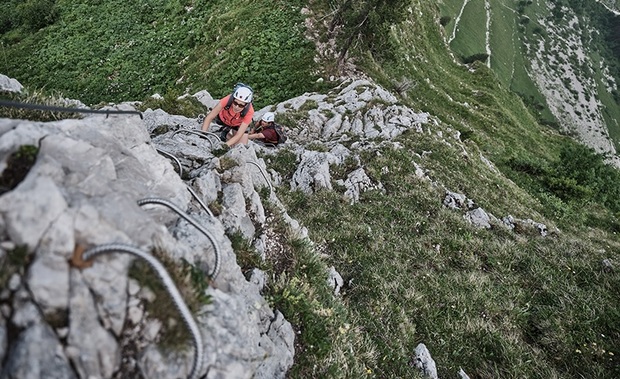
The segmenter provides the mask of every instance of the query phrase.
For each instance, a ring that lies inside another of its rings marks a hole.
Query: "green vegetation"
[[[451,47],[460,54],[463,60],[468,63],[466,58],[487,53],[485,44],[486,40],[485,34],[486,32],[486,12],[484,6],[484,0],[470,0],[465,7],[461,16],[459,27],[463,31],[456,34],[455,38],[451,43]]]
[[[11,0],[14,4],[0,21],[0,40],[3,52],[0,58],[0,72],[16,79],[28,87],[53,88],[72,98],[77,98],[88,104],[141,100],[157,92],[165,94],[207,89],[214,97],[227,95],[237,81],[250,83],[257,92],[255,103],[260,107],[298,95],[312,88],[314,81],[313,46],[303,36],[301,2],[266,2],[186,0],[143,0],[132,2],[116,0],[101,1],[29,0],[27,4],[39,4],[57,15],[34,28],[26,15],[17,17],[13,12],[22,13],[21,1]]]
[[[420,1],[417,6],[426,10],[416,23],[399,25],[391,34],[401,47],[394,59],[382,60],[364,50],[355,55],[366,72],[388,88],[393,78],[406,77],[418,84],[414,95],[403,101],[440,119],[445,129],[459,130],[466,139],[466,155],[426,134],[407,133],[399,139],[405,149],[369,151],[361,163],[372,178],[384,185],[385,192],[367,192],[352,206],[340,193],[323,191],[309,196],[298,192],[277,190],[293,217],[307,225],[325,268],[334,265],[346,280],[341,297],[347,311],[334,313],[339,332],[312,328],[314,314],[333,305],[316,295],[317,287],[306,285],[316,270],[286,271],[288,282],[276,295],[292,296],[295,307],[284,312],[302,333],[301,355],[293,369],[293,377],[414,377],[411,361],[416,344],[423,342],[429,347],[438,365],[440,377],[453,377],[461,366],[472,377],[490,378],[615,377],[619,374],[616,341],[620,337],[618,313],[613,309],[613,294],[619,290],[618,273],[604,270],[601,261],[616,257],[618,225],[616,205],[617,170],[603,164],[603,157],[538,124],[539,114],[533,116],[518,96],[507,91],[496,74],[478,62],[469,70],[454,63],[442,46],[440,31],[427,27],[440,17]],[[496,224],[491,230],[476,229],[463,220],[461,212],[447,210],[441,204],[444,193],[416,176],[412,161],[424,166],[432,180],[453,191],[466,194],[486,210],[501,218],[507,215],[544,222],[553,233],[543,238],[536,230],[519,227],[512,231]],[[364,333],[333,343],[331,353],[304,349],[305,341],[333,339],[345,326]],[[496,163],[501,172],[492,170],[476,157],[482,154]],[[332,370],[313,372],[316,367],[340,367]],[[305,299],[318,299],[309,310]],[[343,356],[339,351],[355,351],[355,356]],[[432,154],[421,160],[420,152],[429,150]],[[334,178],[345,174],[334,168]]]
[[[30,263],[30,255],[27,246],[17,246],[4,254],[0,255],[0,263],[3,269],[0,273],[0,288],[6,288],[8,282],[14,273],[18,273],[23,274],[22,269]]]
[[[250,83],[262,95],[257,101],[262,106],[315,89],[314,76],[329,76],[338,66],[341,51],[364,72],[387,89],[404,80],[415,84],[415,90],[403,89],[400,101],[418,112],[428,112],[450,145],[433,133],[407,132],[397,139],[402,148],[383,147],[361,153],[359,162],[371,179],[383,185],[383,191],[366,191],[353,206],[338,188],[308,195],[286,187],[298,163],[295,151],[283,149],[265,159],[269,168],[279,172],[284,184],[277,191],[289,214],[308,228],[312,244],[290,233],[276,209],[266,209],[281,249],[260,263],[251,247],[238,236],[231,238],[244,270],[261,266],[271,279],[266,295],[272,305],[283,313],[297,331],[295,361],[290,378],[407,378],[419,376],[411,361],[418,342],[426,343],[436,361],[440,377],[455,377],[460,367],[472,378],[616,378],[620,376],[620,312],[617,308],[620,272],[601,263],[607,259],[617,266],[620,228],[619,172],[603,163],[603,158],[544,125],[554,122],[545,114],[543,98],[527,78],[525,60],[516,41],[523,36],[543,38],[534,20],[537,3],[513,2],[516,12],[493,10],[506,27],[492,43],[491,69],[478,59],[466,66],[455,62],[444,41],[452,32],[462,1],[413,0],[403,13],[408,19],[386,17],[385,2],[353,3],[318,1],[311,4],[315,28],[324,43],[331,31],[338,45],[324,72],[314,65],[312,48],[303,39],[301,4],[229,1],[137,2],[124,5],[112,0],[91,5],[56,1],[60,19],[33,33],[21,24],[11,24],[1,39],[11,59],[0,56],[1,69],[21,80],[16,62],[37,61],[55,69],[32,68],[27,80],[50,89],[61,82],[79,98],[86,94],[96,101],[143,98],[158,90],[172,101],[186,87],[224,95],[237,80]],[[519,226],[512,230],[495,220],[491,229],[477,229],[464,220],[462,212],[442,206],[445,189],[463,194],[500,219],[509,215],[546,224],[551,233],[543,238],[535,229]],[[301,128],[313,104],[309,102],[300,110],[283,115],[284,125]],[[326,284],[326,271],[333,265],[344,278],[345,285],[337,297]],[[332,170],[333,179],[342,178],[359,165],[349,160]],[[472,49],[463,56],[485,53],[483,43],[457,38]],[[434,184],[417,176],[413,162],[423,167]],[[381,36],[357,32],[362,21]],[[377,5],[373,20],[364,20],[368,4]],[[101,18],[87,21],[94,7],[101,7]],[[32,48],[39,40],[46,58]],[[76,32],[88,21],[93,31]],[[324,151],[318,141],[305,148]],[[237,164],[222,158],[222,169]],[[482,13],[468,12],[478,23]],[[53,70],[58,78],[42,81]],[[141,21],[128,25],[129,14]],[[514,65],[494,61],[494,57],[511,61]],[[266,65],[254,57],[272,58]],[[619,120],[612,108],[607,118]],[[495,46],[510,40],[513,46]],[[469,4],[480,8],[480,0]]]
[[[581,72],[583,78],[594,79],[596,95],[603,105],[603,118],[616,147],[620,147],[620,126],[617,121],[620,117],[620,99],[615,90],[610,92],[608,84],[611,76],[617,81],[620,77],[620,60],[617,53],[620,45],[617,31],[620,27],[617,18],[597,1],[563,0],[551,1],[554,7],[548,7],[546,2],[536,2],[529,0],[514,0],[510,2],[491,0],[488,13],[482,1],[447,0],[439,3],[441,20],[449,20],[444,24],[445,34],[453,51],[466,63],[477,61],[486,62],[487,52],[483,44],[489,39],[490,63],[500,82],[520,96],[540,123],[558,128],[561,126],[549,109],[546,99],[534,82],[531,74],[535,71],[531,64],[533,46],[544,46],[544,50],[552,54],[551,40],[556,43],[564,44],[564,50],[574,52],[568,54],[571,66]],[[582,28],[583,32],[579,34],[582,45],[587,47],[593,67],[589,67],[575,56],[574,47],[566,46],[570,39],[564,31],[560,36],[547,34],[550,22],[559,24],[566,28]],[[569,18],[569,10],[573,11],[582,18],[578,24],[569,27],[564,24]],[[557,62],[550,69],[561,73],[563,70]],[[609,70],[602,73],[598,63],[602,61]],[[601,32],[587,33],[587,28],[593,28]],[[488,23],[491,32],[488,37],[485,33]],[[566,78],[564,84],[568,87],[569,82]],[[554,59],[563,60],[560,55]],[[585,39],[584,35],[593,35]],[[487,21],[487,14],[491,17]]]
[[[18,186],[26,176],[34,164],[36,160],[38,152],[38,147],[30,145],[21,145],[18,150],[10,154],[6,162],[6,166],[0,176],[0,195],[11,190]]]
[[[191,341],[191,336],[169,294],[157,273],[145,262],[141,260],[135,260],[129,269],[129,276],[135,278],[141,285],[154,292],[156,302],[145,302],[145,311],[153,318],[159,320],[162,324],[162,335],[159,341],[159,346],[165,349],[172,350],[190,347],[187,341]],[[209,285],[205,272],[185,261],[179,262],[173,261],[169,254],[162,251],[154,250],[153,254],[164,266],[181,294],[189,309],[195,313],[202,306],[209,303],[210,299],[205,291]]]
[[[140,111],[144,111],[149,108],[154,109],[161,109],[169,114],[182,115],[191,118],[196,116],[196,115],[208,113],[209,109],[199,102],[196,98],[191,96],[180,98],[180,94],[172,92],[168,92],[163,98],[159,99],[151,97],[147,99],[138,107]]]
[[[61,94],[56,91],[50,93],[40,90],[36,90],[32,91],[26,88],[20,93],[10,93],[0,92],[0,99],[13,102],[65,108],[74,108],[74,106],[68,104]],[[27,119],[33,121],[53,121],[70,118],[79,118],[82,116],[79,113],[68,110],[64,111],[53,111],[13,107],[3,105],[0,109],[0,117],[16,119]]]

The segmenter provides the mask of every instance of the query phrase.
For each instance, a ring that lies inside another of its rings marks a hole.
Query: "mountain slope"
[[[591,153],[541,120],[506,83],[526,87],[536,103],[545,103],[533,81],[519,80],[527,71],[519,45],[499,47],[478,40],[471,51],[513,58],[500,72],[478,60],[464,66],[447,45],[452,33],[442,27],[447,3],[412,0],[404,21],[388,25],[391,59],[380,58],[354,35],[344,63],[345,71],[374,81],[343,92],[352,80],[335,70],[340,51],[337,21],[332,35],[328,32],[336,10],[347,1],[315,2],[299,11],[321,51],[317,55],[320,93],[298,86],[312,76],[278,66],[293,90],[267,106],[277,108],[278,120],[293,130],[290,147],[260,156],[279,183],[278,194],[292,216],[307,228],[310,244],[297,243],[304,251],[284,255],[266,269],[274,281],[267,287],[269,301],[294,325],[297,334],[295,362],[290,377],[413,377],[414,349],[423,341],[435,357],[441,378],[454,376],[460,367],[473,377],[531,378],[618,377],[619,335],[616,303],[620,282],[615,264],[618,258],[618,175]],[[235,48],[244,41],[243,63],[250,65],[252,53],[262,48],[251,37],[250,29],[230,20],[247,2],[218,2],[209,24],[223,27],[197,43],[192,64],[228,81],[236,81],[231,64],[207,65],[206,58],[217,52],[217,61],[232,63],[242,50]],[[429,123],[390,138],[380,135],[381,125],[406,123],[392,112],[403,107],[427,119]],[[495,30],[503,23],[483,21],[487,14],[515,19],[515,11],[473,0],[479,12],[462,12],[479,17],[475,23]],[[295,174],[314,163],[325,170],[314,172],[310,194],[300,190]],[[324,268],[332,267],[343,275],[343,286],[338,297],[325,284]],[[473,226],[468,220],[481,211],[495,216],[490,228]],[[366,178],[372,186],[351,204],[347,185],[366,183]],[[262,23],[265,35],[291,33],[277,22]],[[520,41],[517,25],[488,34]],[[395,101],[366,96],[375,92],[374,82],[394,96]],[[282,3],[253,2],[256,13],[287,5]],[[256,90],[278,92],[278,85],[265,80]],[[216,83],[214,92],[206,80],[204,87],[220,96],[229,83]],[[177,99],[173,90],[158,106],[167,107]],[[458,15],[464,2],[453,3],[449,14]],[[538,225],[543,223],[551,233],[541,235]],[[302,99],[292,96],[295,91],[310,93]],[[356,109],[358,97],[369,103]],[[268,64],[258,64],[263,72],[271,71]],[[230,16],[220,25],[217,14]],[[361,136],[352,131],[361,129],[370,135]],[[487,40],[486,31],[475,34]],[[462,205],[452,209],[443,203]],[[361,168],[367,177],[358,176]]]
[[[617,24],[616,17],[596,2],[546,1],[521,1],[507,2],[477,0],[473,1],[445,1],[441,3],[442,13],[447,21],[445,25],[450,47],[463,59],[479,59],[491,67],[505,85],[522,96],[543,121],[557,126],[561,131],[575,136],[584,143],[600,152],[615,155],[619,140],[620,105],[613,93],[617,93],[618,73],[618,57],[613,55],[606,37],[608,20]]]

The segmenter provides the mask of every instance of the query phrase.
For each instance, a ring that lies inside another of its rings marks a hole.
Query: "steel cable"
[[[201,334],[197,324],[176,286],[164,267],[155,257],[132,246],[118,243],[113,243],[96,246],[87,250],[83,254],[83,260],[88,261],[100,255],[115,252],[121,252],[128,253],[143,259],[153,268],[161,280],[182,317],[193,338],[194,346],[194,359],[188,379],[197,379],[200,372],[201,372],[204,358],[203,344]]]
[[[200,204],[207,213],[213,218],[215,217],[211,211],[210,210],[199,197],[192,188],[188,185],[187,184],[187,188],[192,195]]]
[[[195,227],[207,237],[213,245],[215,253],[215,260],[214,267],[212,271],[209,275],[212,280],[215,280],[219,272],[221,263],[220,260],[220,254],[219,247],[212,235],[204,228],[174,204],[167,200],[159,198],[145,198],[138,201],[138,205],[142,206],[149,204],[157,204],[166,206]]]
[[[183,173],[182,166],[180,161],[177,157],[170,153],[161,149],[157,148],[155,148],[157,152],[161,154],[171,158],[175,160],[178,165],[179,169],[179,176],[182,177]]]
[[[245,163],[250,163],[254,165],[259,168],[259,170],[266,181],[270,189],[270,192],[273,192],[273,188],[271,183],[266,174],[260,165],[257,163],[253,161],[248,161]]]
[[[215,136],[219,142],[221,140],[220,139],[218,135],[214,133],[195,130],[185,129],[180,129],[172,133],[171,139],[172,138],[177,134],[182,132],[197,135],[209,141],[211,148],[213,148],[213,143],[209,136]]]
[[[80,108],[71,108],[67,107],[53,106],[34,104],[19,102],[4,100],[0,100],[0,106],[4,106],[8,107],[28,109],[42,110],[62,112],[71,113],[85,113],[106,114],[106,118],[111,114],[134,114],[139,115],[142,120],[144,115],[139,111],[110,110],[96,110]]]

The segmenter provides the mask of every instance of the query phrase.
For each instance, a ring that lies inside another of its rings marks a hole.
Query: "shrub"
[[[17,7],[17,15],[22,25],[26,28],[32,31],[36,31],[54,23],[58,17],[59,14],[55,5],[55,0],[28,0]]]
[[[470,56],[466,57],[462,57],[462,60],[464,64],[469,64],[478,61],[485,63],[486,63],[489,57],[489,55],[485,53],[477,53],[479,54],[474,54]]]
[[[440,25],[445,27],[452,19],[452,17],[450,16],[442,16],[440,19]]]

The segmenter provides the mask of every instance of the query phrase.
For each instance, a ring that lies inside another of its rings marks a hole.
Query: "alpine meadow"
[[[415,350],[422,343],[430,350],[440,378],[562,378],[620,378],[620,158],[620,23],[617,1],[575,0],[274,0],[4,0],[0,17],[0,73],[16,79],[26,88],[20,94],[0,93],[0,99],[41,104],[62,104],[62,99],[77,99],[94,109],[130,101],[141,111],[151,108],[195,119],[209,110],[185,96],[205,89],[216,98],[227,96],[237,81],[252,85],[256,110],[309,93],[326,94],[351,80],[368,79],[395,95],[398,104],[429,117],[434,129],[408,130],[387,143],[360,150],[359,157],[329,164],[331,186],[308,194],[290,185],[301,158],[293,132],[274,153],[261,156],[280,179],[276,193],[289,215],[307,229],[308,239],[294,237],[274,203],[266,208],[287,255],[260,259],[251,242],[236,234],[230,237],[240,268],[261,268],[268,278],[263,296],[295,329],[294,361],[287,378],[425,378],[416,367]],[[290,130],[301,132],[317,114],[327,120],[336,116],[310,102],[275,117]],[[361,193],[357,202],[346,198],[344,180],[359,166],[378,187]],[[473,224],[459,207],[448,207],[448,195],[461,194],[471,209],[493,215],[487,228]],[[0,118],[52,121],[62,116],[0,107]],[[328,152],[335,142],[320,139],[302,144],[305,151]],[[326,273],[333,266],[344,280],[338,294],[326,282]],[[352,134],[338,142],[350,149],[368,142]],[[0,261],[8,270],[28,263]],[[181,334],[162,342],[174,347]],[[0,273],[0,286],[10,278]]]

